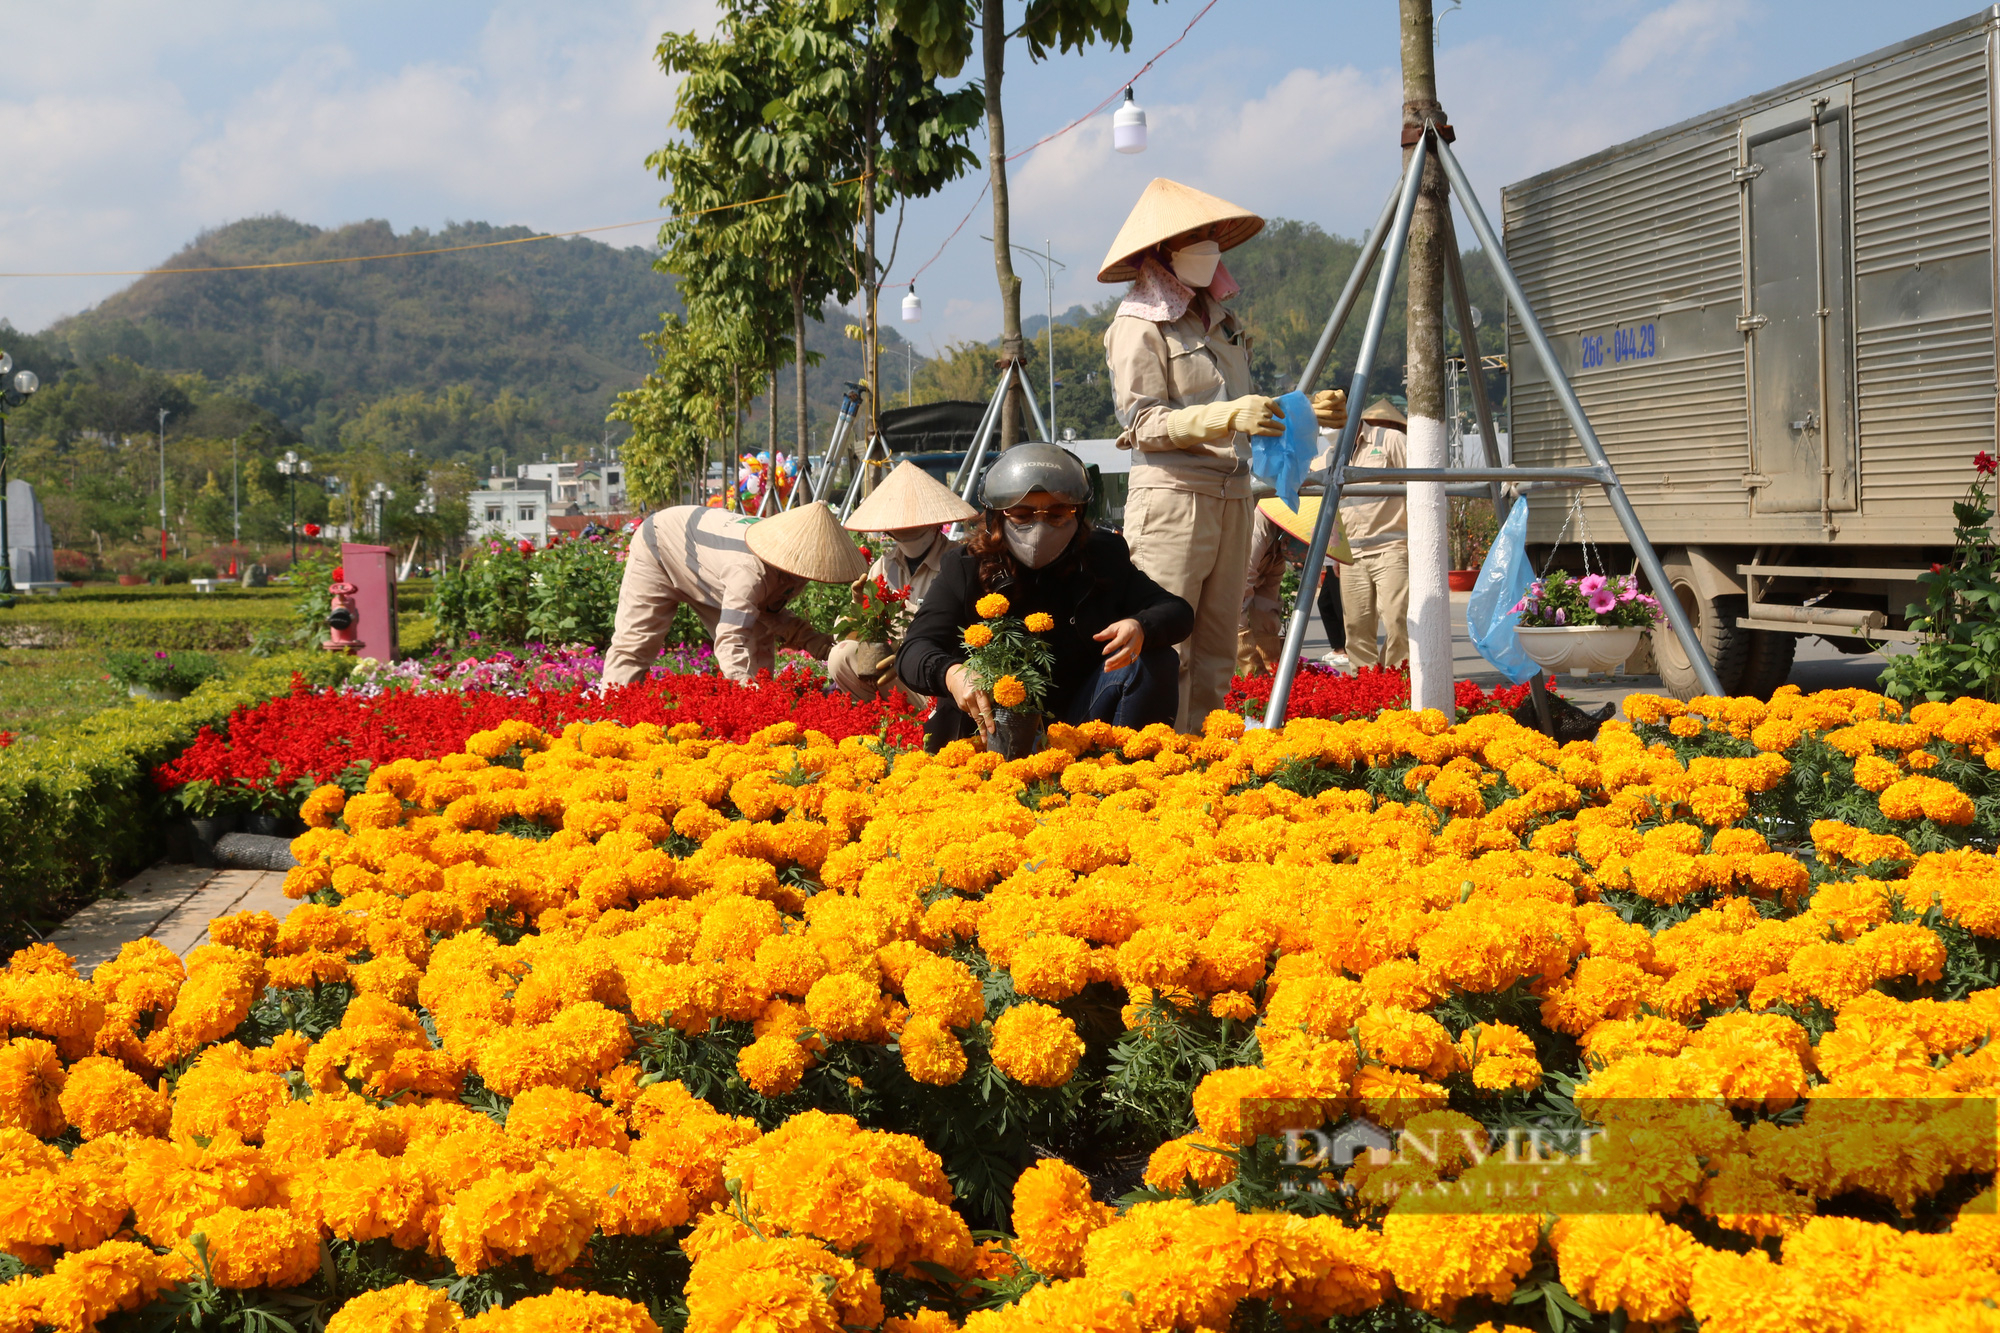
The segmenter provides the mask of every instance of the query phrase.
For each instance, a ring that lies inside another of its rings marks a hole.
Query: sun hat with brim
[[[1402,426],[1407,426],[1407,419],[1403,412],[1397,408],[1386,398],[1381,398],[1361,412],[1361,421]]]
[[[821,582],[850,583],[866,574],[868,564],[825,502],[817,501],[758,521],[749,527],[744,539],[751,553],[764,563],[794,575]]]
[[[1322,502],[1319,496],[1301,497],[1299,509],[1294,510],[1276,497],[1264,499],[1258,505],[1260,512],[1288,535],[1301,542],[1310,544]],[[1354,558],[1342,525],[1336,518],[1328,553],[1331,558],[1351,564]]]
[[[1118,233],[1097,276],[1100,283],[1131,281],[1139,276],[1138,258],[1156,245],[1178,238],[1215,241],[1221,251],[1227,251],[1250,239],[1264,227],[1264,219],[1230,202],[1165,178],[1152,179]]]
[[[978,517],[978,511],[916,464],[906,460],[898,465],[873,493],[854,510],[843,526],[856,532],[884,532],[962,522]]]

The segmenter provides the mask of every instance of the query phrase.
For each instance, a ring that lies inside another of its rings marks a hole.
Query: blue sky
[[[163,260],[203,228],[270,211],[324,226],[379,216],[400,230],[467,218],[561,230],[653,216],[661,191],[642,159],[664,136],[674,89],[651,63],[658,33],[711,23],[710,0],[574,0],[564,5],[428,0],[106,2],[3,0],[9,51],[0,97],[7,133],[0,184],[0,271],[138,268]],[[1222,0],[1137,87],[1152,124],[1152,149],[1130,158],[1110,151],[1109,113],[1012,165],[1015,240],[1039,247],[1046,238],[1067,267],[1054,292],[1057,310],[1108,294],[1092,278],[1111,236],[1148,178],[1168,175],[1272,216],[1303,218],[1351,235],[1370,223],[1395,170],[1398,93],[1396,0]],[[1492,208],[1499,185],[1975,12],[1968,0],[1596,0],[1468,0],[1439,17],[1440,96],[1460,132],[1459,153]],[[1132,51],[1094,50],[1033,66],[1016,46],[1006,87],[1010,145],[1025,145],[1089,110],[1178,34],[1206,0],[1134,1]],[[921,348],[998,333],[988,205],[983,204],[920,279],[927,317],[912,332]],[[0,315],[29,330],[102,299],[126,278],[0,279]],[[908,278],[973,207],[981,175],[910,206],[892,279]],[[1045,302],[1039,273],[1022,263],[1028,312]],[[602,236],[616,244],[648,241],[642,228]]]

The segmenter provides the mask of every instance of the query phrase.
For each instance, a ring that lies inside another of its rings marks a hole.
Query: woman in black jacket
[[[993,701],[966,671],[963,630],[980,619],[974,604],[992,591],[1008,597],[1010,616],[1049,613],[1055,624],[1043,637],[1055,656],[1044,712],[1048,719],[1076,724],[1095,719],[1133,728],[1174,720],[1178,708],[1179,666],[1173,647],[1191,632],[1194,612],[1185,600],[1167,592],[1133,564],[1122,536],[1092,529],[1082,512],[1090,494],[1087,473],[1073,455],[1054,445],[1027,442],[1005,452],[983,480],[983,511],[967,544],[949,555],[906,634],[895,663],[898,677],[913,689],[936,698],[936,709],[926,731],[926,748],[933,751],[950,741],[993,731]]]

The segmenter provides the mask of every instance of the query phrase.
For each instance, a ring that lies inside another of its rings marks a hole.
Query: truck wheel
[[[1699,594],[1687,569],[1668,566],[1667,571],[1672,591],[1692,622],[1695,634],[1707,654],[1725,694],[1734,694],[1740,689],[1751,632],[1736,627],[1736,597],[1707,598]],[[1676,698],[1686,700],[1705,691],[1669,622],[1663,621],[1652,632],[1653,652],[1664,688]]]
[[[1795,658],[1798,636],[1776,631],[1750,630],[1742,677],[1736,693],[1768,701],[1772,694],[1787,681]]]

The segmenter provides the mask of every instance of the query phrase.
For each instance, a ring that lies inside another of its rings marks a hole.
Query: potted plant
[[[1641,638],[1662,616],[1658,600],[1639,591],[1635,577],[1589,574],[1579,579],[1559,570],[1532,584],[1526,597],[1515,604],[1518,637],[1527,655],[1547,672],[1606,670],[1630,658]]]
[[[995,704],[995,729],[987,748],[1011,760],[1037,752],[1043,733],[1042,710],[1046,701],[1055,653],[1040,636],[1054,627],[1052,617],[1040,612],[1022,619],[1008,616],[1008,598],[995,592],[980,598],[974,607],[983,619],[963,630],[963,640],[969,651],[964,664],[978,687],[991,693]]]
[[[1497,518],[1490,500],[1470,497],[1452,497],[1449,502],[1448,525],[1448,542],[1450,562],[1448,585],[1452,592],[1470,592],[1475,584],[1478,570],[1497,530]]]
[[[167,702],[183,699],[205,682],[224,675],[223,668],[212,656],[195,652],[172,652],[114,651],[106,655],[105,666],[110,678],[127,687],[130,697],[141,700]]]
[[[833,632],[838,636],[857,640],[860,645],[856,666],[864,677],[873,677],[890,658],[890,644],[898,637],[907,616],[907,601],[911,594],[911,585],[905,584],[899,589],[891,589],[879,573],[873,580],[861,579],[854,586],[849,605],[836,621]]]

